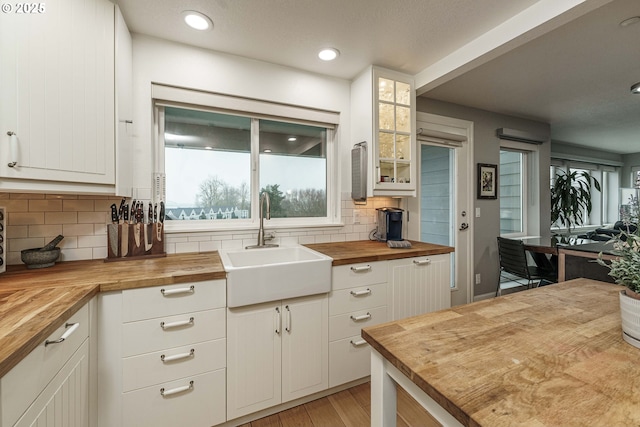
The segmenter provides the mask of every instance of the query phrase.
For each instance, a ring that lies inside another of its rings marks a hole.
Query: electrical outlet
[[[355,209],[353,211],[353,224],[359,224],[361,223],[360,212],[359,210]]]
[[[475,275],[475,284],[478,285],[481,283],[481,274],[479,273]]]

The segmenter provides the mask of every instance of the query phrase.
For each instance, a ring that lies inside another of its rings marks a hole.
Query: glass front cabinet
[[[354,144],[366,141],[370,167],[369,172],[367,190],[367,196],[416,196],[416,165],[415,161],[416,151],[415,144],[416,100],[413,77],[377,67],[370,67],[352,83],[352,135]]]

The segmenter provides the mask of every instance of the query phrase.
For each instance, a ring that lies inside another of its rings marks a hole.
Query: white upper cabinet
[[[367,196],[416,196],[416,149],[415,144],[416,100],[413,77],[377,67],[370,67],[351,83],[352,141],[353,145],[366,140],[369,166],[367,189]]]
[[[55,2],[35,3],[41,7],[32,9],[28,3],[23,4],[31,13],[17,13],[20,3],[12,3],[13,11],[0,14],[0,80],[2,84],[2,96],[0,100],[0,179],[0,190],[63,190],[99,193],[115,193],[115,89],[114,4],[106,0],[60,0]]]

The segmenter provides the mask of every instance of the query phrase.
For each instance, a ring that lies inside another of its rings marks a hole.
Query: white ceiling
[[[138,33],[350,80],[370,63],[416,75],[515,15],[536,4],[538,0],[174,0],[117,0],[131,32]],[[632,100],[628,90],[630,85],[640,80],[640,24],[622,29],[616,25],[626,16],[640,15],[640,0],[614,0],[610,4],[496,59],[478,67],[428,92],[424,96],[551,123],[553,138],[574,143],[593,143],[593,135],[606,135],[597,140],[597,147],[619,152],[640,152],[640,130],[630,117],[640,118],[640,95]],[[213,30],[199,33],[183,25],[180,13],[185,10],[196,10],[209,16],[214,22]],[[342,53],[336,61],[325,63],[317,59],[317,50],[328,46],[337,48]],[[627,126],[624,142],[635,136],[636,149],[619,144],[609,135],[613,130],[622,131],[623,124]],[[579,24],[583,23],[598,27],[586,30]]]
[[[640,23],[623,28],[618,24],[626,18],[640,15],[640,0],[616,0],[567,24],[431,90],[425,96],[454,103],[550,123],[552,139],[618,153],[640,153],[640,95],[629,94],[631,85],[640,81]]]

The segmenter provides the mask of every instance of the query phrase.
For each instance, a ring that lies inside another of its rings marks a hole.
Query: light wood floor
[[[240,427],[363,427],[370,426],[370,383],[368,382],[343,391],[290,409],[252,422]],[[397,399],[398,412],[397,421],[397,427],[411,426],[416,427],[433,427],[440,426],[416,401],[398,386]]]

